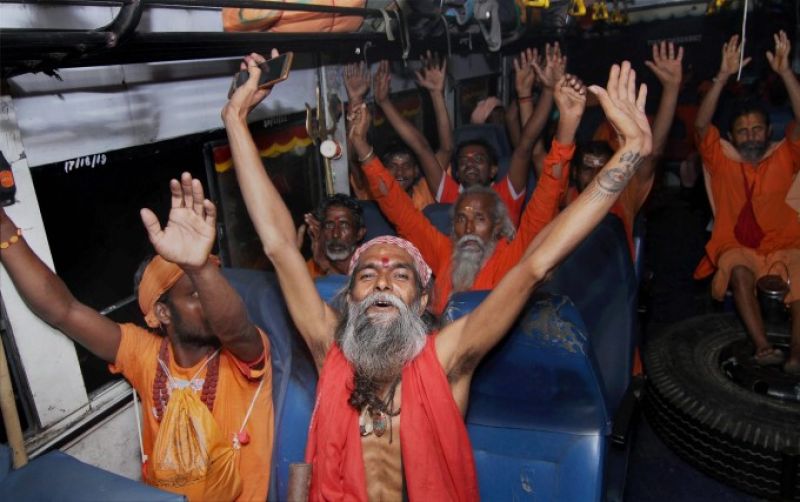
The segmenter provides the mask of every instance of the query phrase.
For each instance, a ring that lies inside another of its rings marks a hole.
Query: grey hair
[[[493,216],[493,223],[500,223],[500,228],[498,237],[504,237],[510,241],[514,239],[516,232],[516,228],[512,222],[506,205],[494,189],[488,186],[478,185],[474,185],[466,188],[461,192],[450,210],[451,222],[455,216],[455,209],[465,196],[476,194],[484,194],[489,196],[492,200],[494,205]]]

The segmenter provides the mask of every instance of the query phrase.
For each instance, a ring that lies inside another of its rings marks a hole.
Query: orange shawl
[[[402,375],[402,396],[400,429],[402,458],[407,491],[410,500],[465,501],[480,500],[472,450],[462,416],[454,400],[445,375],[435,353],[435,333],[430,335],[422,353],[404,368]],[[311,423],[305,461],[313,465],[309,501],[333,500],[367,501],[366,482],[358,420],[358,412],[347,403],[352,389],[354,370],[337,345],[333,345],[327,354],[317,388],[317,402]]]

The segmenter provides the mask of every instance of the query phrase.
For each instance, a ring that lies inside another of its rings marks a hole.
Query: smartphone
[[[268,88],[281,81],[285,80],[288,76],[293,58],[293,52],[285,52],[276,57],[259,64],[261,71],[258,83],[259,89]],[[246,70],[242,70],[234,76],[228,95],[229,99],[237,88],[247,82],[250,73]]]

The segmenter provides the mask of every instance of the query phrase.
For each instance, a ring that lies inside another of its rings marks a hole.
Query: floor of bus
[[[652,275],[644,284],[641,294],[642,311],[643,343],[647,344],[647,338],[681,320],[695,315],[723,310],[722,306],[711,302],[708,282],[700,282],[692,280],[692,272],[702,256],[704,247],[709,235],[705,230],[711,218],[701,177],[693,189],[673,187],[655,189],[646,209],[645,251],[646,269]],[[755,498],[715,480],[682,460],[665,445],[648,424],[643,413],[638,424],[628,470],[625,499],[632,502],[647,501],[749,501]]]

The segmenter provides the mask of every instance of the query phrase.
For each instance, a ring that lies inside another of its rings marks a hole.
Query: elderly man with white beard
[[[574,151],[574,140],[585,106],[585,88],[578,77],[566,75],[554,89],[554,100],[559,111],[559,120],[551,148],[544,161],[542,173],[529,203],[523,212],[519,228],[516,233],[505,204],[494,189],[479,185],[474,185],[462,191],[453,206],[453,226],[449,236],[441,232],[416,208],[379,159],[365,153],[361,167],[374,198],[387,218],[394,224],[398,234],[414,244],[434,271],[436,286],[431,310],[438,315],[442,312],[451,293],[472,290],[485,290],[494,288],[509,270],[517,264],[530,243],[555,216],[567,187],[568,167]],[[540,129],[532,116],[526,124],[519,145],[513,153],[512,162],[530,164],[531,150]],[[370,152],[371,148],[366,141],[366,131],[360,131],[353,140]]]
[[[241,66],[250,72],[250,79],[233,94],[222,113],[230,142],[237,176],[250,215],[268,257],[272,260],[292,319],[307,344],[321,374],[305,458],[312,466],[310,500],[381,500],[477,500],[479,496],[474,461],[463,417],[467,407],[472,374],[482,357],[503,338],[532,293],[545,277],[598,223],[652,148],[652,137],[644,111],[646,88],[636,91],[635,76],[628,62],[612,67],[607,88],[591,87],[622,138],[622,145],[590,187],[537,236],[520,261],[473,312],[438,330],[424,320],[431,297],[431,271],[414,245],[393,236],[370,241],[356,251],[350,265],[350,281],[344,293],[345,311],[341,313],[321,300],[295,243],[292,217],[265,172],[245,120],[249,111],[269,93],[257,88],[261,56],[252,53]],[[370,152],[358,138],[369,127],[370,117],[365,106],[353,111],[351,138],[361,160]]]

